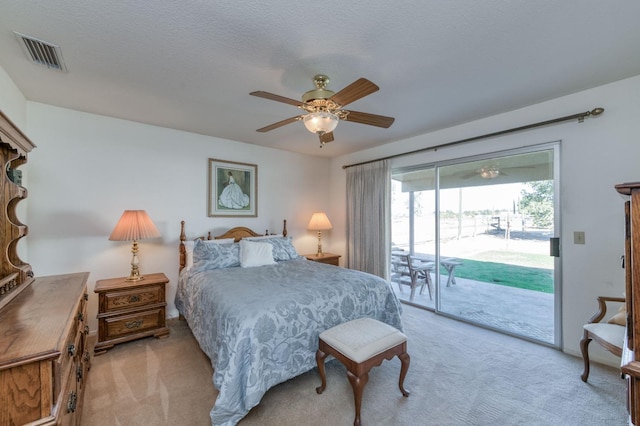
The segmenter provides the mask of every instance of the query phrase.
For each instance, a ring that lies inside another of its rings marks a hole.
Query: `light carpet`
[[[362,425],[580,425],[627,425],[625,382],[615,368],[593,364],[588,384],[581,381],[582,360],[550,348],[483,329],[405,305],[403,318],[411,364],[404,386],[412,393],[409,398],[403,398],[398,388],[399,360],[395,358],[372,370],[364,392],[362,407]],[[210,425],[209,414],[217,394],[211,380],[213,371],[207,357],[202,353],[184,321],[170,320],[171,336],[165,339],[147,338],[119,345],[93,360],[85,392],[82,425]],[[353,393],[343,366],[335,360],[327,363],[327,388],[321,396],[314,391],[320,383],[316,369],[270,389],[257,406],[241,421],[239,425],[352,425],[354,417]]]

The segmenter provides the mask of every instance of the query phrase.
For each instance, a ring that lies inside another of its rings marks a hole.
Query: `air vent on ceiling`
[[[39,65],[52,69],[64,72],[68,72],[64,63],[61,50],[59,46],[42,40],[13,31],[28,58],[33,62]]]

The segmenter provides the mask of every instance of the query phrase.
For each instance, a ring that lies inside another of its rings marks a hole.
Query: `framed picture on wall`
[[[208,217],[257,217],[257,204],[258,200],[257,181],[257,165],[209,158],[209,164],[208,177],[209,181],[208,188]]]

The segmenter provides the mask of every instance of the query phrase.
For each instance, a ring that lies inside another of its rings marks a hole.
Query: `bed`
[[[401,306],[388,282],[374,275],[311,261],[297,254],[286,232],[286,221],[283,233],[276,235],[261,235],[245,227],[234,228],[220,236],[186,240],[184,220],[181,225],[180,248],[180,272],[175,304],[182,318],[186,320],[201,348],[210,359],[214,370],[213,382],[219,393],[210,415],[212,425],[235,425],[259,402],[268,389],[314,368],[319,333],[340,323],[363,317],[371,317],[402,330]]]

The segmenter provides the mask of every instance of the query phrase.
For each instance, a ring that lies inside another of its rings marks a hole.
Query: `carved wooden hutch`
[[[623,350],[621,367],[628,383],[628,407],[631,423],[638,425],[640,410],[640,361],[636,360],[636,354],[640,354],[640,213],[640,182],[615,185],[616,190],[627,198],[625,205],[625,262],[627,321],[626,340]]]
[[[16,216],[16,205],[27,196],[27,191],[21,184],[21,174],[17,168],[27,162],[27,155],[35,145],[0,111],[0,156],[4,169],[0,175],[0,245],[2,261],[0,268],[0,425],[79,425],[85,378],[90,364],[90,356],[86,339],[89,330],[85,323],[87,294],[86,285],[88,273],[80,273],[36,278],[30,265],[19,258],[18,251],[18,240],[27,235],[28,229]]]
[[[22,290],[32,282],[34,278],[30,265],[22,261],[17,254],[17,244],[19,239],[26,235],[28,228],[18,220],[15,212],[17,203],[27,196],[27,190],[21,186],[20,171],[16,168],[27,162],[27,155],[34,147],[30,140],[16,127],[11,122],[5,115],[0,112],[0,158],[6,173],[1,173],[0,184],[1,202],[0,211],[0,245],[2,249],[2,264],[0,268],[0,308],[5,305]]]

